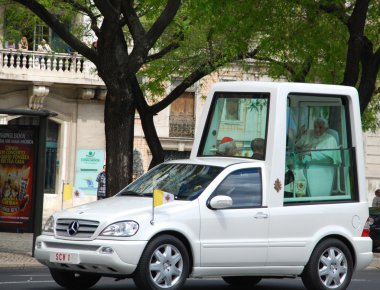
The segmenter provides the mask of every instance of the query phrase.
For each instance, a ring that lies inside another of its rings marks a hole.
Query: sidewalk
[[[38,267],[43,267],[43,265],[36,261],[32,256],[33,234],[29,233],[10,233],[0,232],[0,272],[2,268],[15,268]],[[368,268],[376,268],[380,269],[380,248],[376,251],[378,252],[374,253],[374,259]]]
[[[43,266],[32,257],[33,234],[29,233],[12,233],[0,232],[0,272],[2,268],[15,268],[38,267]]]

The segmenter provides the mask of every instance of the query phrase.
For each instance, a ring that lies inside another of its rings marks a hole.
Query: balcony
[[[193,138],[194,136],[195,122],[195,118],[192,116],[173,116],[172,114],[169,118],[169,137],[184,137]]]
[[[79,85],[93,87],[104,86],[104,82],[98,77],[94,64],[78,54],[56,53],[47,53],[32,51],[22,52],[18,50],[0,49],[0,80],[34,82],[46,83]]]

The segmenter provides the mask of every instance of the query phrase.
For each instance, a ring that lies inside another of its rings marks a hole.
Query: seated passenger
[[[326,119],[321,118],[317,118],[314,122],[314,130],[309,130],[302,135],[295,145],[297,151],[306,152],[303,155],[303,163],[309,162],[313,160],[318,161],[329,159],[335,164],[339,163],[339,152],[333,149],[338,149],[338,145],[336,140],[333,136],[326,132],[328,128],[328,124]],[[325,150],[330,149],[332,150]]]
[[[230,137],[223,137],[220,144],[218,148],[217,155],[224,156],[238,156],[237,148],[234,140]]]
[[[262,138],[256,138],[251,141],[251,146],[253,153],[252,157],[253,159],[264,160],[264,154],[265,140]]]

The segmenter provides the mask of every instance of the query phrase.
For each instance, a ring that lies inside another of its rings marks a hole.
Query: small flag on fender
[[[155,189],[153,195],[153,206],[155,207],[169,202],[174,201],[174,195],[170,193],[157,189]]]

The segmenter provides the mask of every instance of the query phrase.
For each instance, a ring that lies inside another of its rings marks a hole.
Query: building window
[[[225,120],[232,121],[239,121],[240,119],[239,113],[240,109],[239,104],[239,99],[235,99],[229,98],[231,99],[226,99],[226,105],[225,103],[226,108],[225,112],[226,112],[225,116]]]
[[[194,106],[195,92],[185,92],[172,103],[170,108],[169,127],[169,137],[186,137],[193,138],[194,136],[195,123],[194,112]]]

